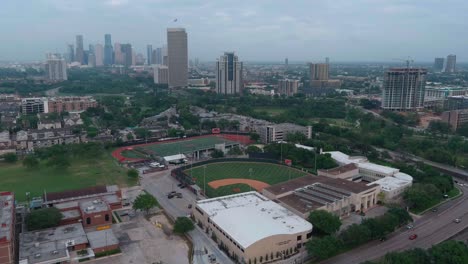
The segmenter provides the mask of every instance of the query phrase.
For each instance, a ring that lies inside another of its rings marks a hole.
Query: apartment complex
[[[167,31],[168,58],[169,76],[169,87],[186,87],[188,84],[188,53],[187,34],[184,28],[168,28]]]
[[[53,82],[64,81],[68,79],[67,74],[67,64],[65,60],[58,54],[49,54],[48,53],[46,62],[45,67],[46,76],[48,80]]]
[[[241,94],[243,87],[242,79],[243,63],[239,61],[237,57],[234,52],[226,52],[219,59],[216,63],[216,92],[219,94]]]
[[[216,237],[216,242],[227,251],[229,256],[241,263],[261,263],[288,259],[290,263],[300,263],[296,258],[300,257],[299,251],[304,249],[304,245],[311,238],[312,225],[287,209],[264,196],[256,192],[242,193],[198,201],[192,212],[196,220],[211,237]]]
[[[45,113],[50,113],[73,112],[77,112],[84,111],[92,107],[97,107],[97,101],[93,98],[89,96],[81,97],[76,97],[73,96],[69,97],[63,97],[41,98],[23,98],[21,104],[22,114]]]
[[[392,68],[385,72],[382,100],[382,108],[386,110],[409,111],[420,109],[424,107],[424,103],[425,87],[427,71],[426,69],[418,68],[410,68]]]
[[[274,142],[285,141],[287,138],[287,134],[300,133],[305,134],[306,138],[310,139],[312,135],[312,126],[306,126],[306,127],[290,123],[282,123],[280,124],[272,124],[264,126],[259,126],[256,132],[260,135],[260,139],[262,143],[266,144]]]
[[[377,204],[377,196],[380,191],[380,185],[368,185],[364,183],[332,178],[321,176],[305,176],[265,188],[262,193],[268,198],[277,202],[302,217],[306,219],[313,210],[324,210],[341,217],[347,216],[352,212],[359,211],[364,212]]]
[[[298,80],[284,79],[278,81],[278,91],[281,95],[292,96],[296,94],[297,94],[298,90],[299,82]]]
[[[10,192],[0,192],[0,264],[11,264],[18,263],[15,260],[15,213],[14,194]]]

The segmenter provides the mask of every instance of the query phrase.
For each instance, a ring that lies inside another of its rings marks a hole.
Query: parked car
[[[430,211],[435,212],[439,211],[438,210],[438,208],[434,208]]]
[[[461,221],[461,219],[460,218],[456,218],[455,220],[454,218],[454,223],[460,223]]]
[[[414,226],[410,224],[406,226],[406,229],[412,229]]]
[[[182,193],[177,193],[174,195],[178,198],[182,198],[183,197]]]
[[[417,238],[417,234],[413,234],[409,236],[409,240],[415,240]]]

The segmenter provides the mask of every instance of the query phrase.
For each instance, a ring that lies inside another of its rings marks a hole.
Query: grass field
[[[38,168],[32,169],[28,169],[19,162],[12,164],[0,163],[0,191],[11,191],[15,192],[16,199],[20,201],[25,201],[26,197],[25,193],[30,191],[31,197],[43,195],[44,190],[51,192],[61,191],[86,187],[102,184],[117,184],[121,186],[134,185],[135,182],[130,181],[126,174],[126,169],[118,166],[116,161],[108,155],[97,160],[94,164],[87,161],[73,160],[70,167],[63,169],[58,169],[41,164]]]
[[[223,191],[223,195],[236,193],[232,191],[233,185],[221,187],[216,190],[213,189],[207,184],[211,181],[222,179],[235,178],[252,179],[264,182],[271,185],[283,182],[287,180],[307,175],[308,174],[296,169],[285,166],[267,163],[243,162],[222,162],[218,163],[206,164],[206,193],[208,197],[215,197],[219,196],[219,192]],[[195,178],[198,186],[203,189],[204,183],[204,170],[203,166],[202,166],[187,170],[184,172]],[[241,188],[241,191],[247,191],[251,189]],[[249,170],[252,169],[251,176]],[[225,190],[218,191],[222,188]]]
[[[160,156],[166,156],[173,155],[181,153],[190,153],[199,150],[209,148],[213,148],[215,144],[225,143],[228,144],[232,144],[236,142],[228,140],[222,137],[214,136],[208,136],[210,137],[195,138],[184,140],[175,141],[169,142],[159,142],[154,144],[150,144],[143,146],[139,146],[134,148],[146,152],[151,152],[155,153]],[[122,152],[122,156],[130,158],[134,158],[134,155],[139,155],[135,151],[130,150]]]

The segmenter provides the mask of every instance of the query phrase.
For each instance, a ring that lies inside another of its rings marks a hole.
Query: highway
[[[387,253],[394,251],[402,251],[413,248],[422,248],[426,249],[432,246],[448,239],[465,230],[468,226],[468,186],[459,187],[464,192],[461,197],[445,203],[438,207],[438,212],[429,212],[413,222],[414,228],[409,230],[403,229],[393,234],[385,242],[375,241],[353,250],[321,262],[323,264],[339,264],[360,263],[369,260],[374,260],[382,257]],[[418,237],[414,240],[409,240],[410,234],[416,234]],[[461,223],[453,223],[456,218],[461,218]]]
[[[196,195],[186,189],[180,189],[177,185],[179,182],[169,175],[172,168],[171,169],[160,172],[142,175],[140,183],[145,190],[154,196],[155,196],[161,206],[169,216],[174,219],[180,216],[188,216],[191,212],[187,205],[192,204],[193,206],[196,202]],[[188,233],[193,244],[193,264],[206,264],[210,263],[208,259],[209,254],[215,254],[217,261],[214,263],[229,264],[234,264],[229,257],[222,252],[214,241],[210,238],[196,225],[196,229]],[[168,199],[166,194],[172,191],[176,191],[183,194],[183,199],[176,198]],[[205,248],[209,252],[206,255]]]

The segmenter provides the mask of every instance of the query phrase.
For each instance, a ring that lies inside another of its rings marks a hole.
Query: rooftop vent
[[[38,253],[34,255],[34,258],[39,258],[42,256],[40,255],[42,254]]]

